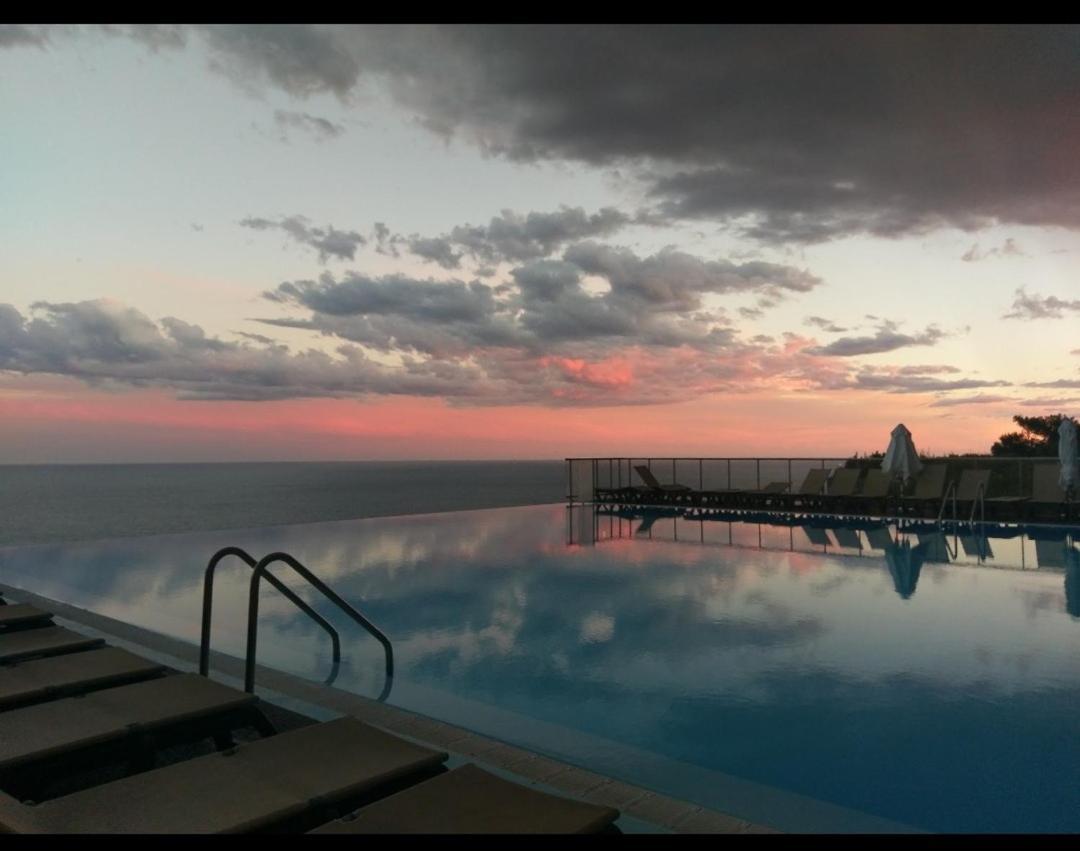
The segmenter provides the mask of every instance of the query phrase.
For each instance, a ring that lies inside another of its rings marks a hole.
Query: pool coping
[[[264,666],[256,665],[258,694],[272,703],[297,701],[326,712],[350,715],[392,733],[447,751],[453,757],[470,760],[531,786],[620,810],[621,816],[644,823],[644,832],[655,829],[677,833],[748,834],[781,833],[776,829],[630,784],[419,714]],[[178,669],[198,670],[198,648],[192,644],[2,583],[0,589],[36,606],[50,610],[58,617],[102,634],[120,646],[153,656],[164,656]],[[211,671],[237,683],[243,679],[244,661],[213,650],[210,655]]]

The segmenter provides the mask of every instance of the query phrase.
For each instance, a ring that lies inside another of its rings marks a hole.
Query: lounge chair
[[[611,808],[554,796],[500,778],[471,764],[467,764],[372,804],[345,818],[320,827],[311,832],[318,834],[516,834],[525,833],[564,834],[595,833],[608,828],[619,817],[619,812]]]
[[[0,630],[6,630],[20,628],[36,624],[44,624],[50,621],[52,617],[51,613],[39,609],[29,604],[8,604],[0,607]]]
[[[1029,512],[1038,519],[1047,520],[1055,520],[1066,519],[1068,512],[1067,493],[1059,486],[1059,466],[1055,464],[1038,464],[1033,466],[1033,487],[1029,507]]]
[[[866,513],[881,515],[888,514],[888,500],[894,479],[892,475],[878,468],[874,468],[867,471],[858,495],[857,503],[859,508]]]
[[[632,488],[639,496],[656,497],[666,502],[681,501],[694,491],[686,485],[676,483],[668,484],[661,484],[648,467],[643,465],[638,465],[633,468],[645,484],[644,488],[638,487]]]
[[[913,493],[908,496],[902,496],[900,500],[900,508],[903,513],[936,516],[946,489],[947,464],[928,464],[917,475]]]
[[[0,830],[33,833],[186,833],[235,832],[263,829],[306,819],[305,830],[334,816],[331,808],[342,802],[389,792],[439,771],[448,754],[408,742],[348,716],[278,734],[221,751],[137,774],[30,806],[9,795],[0,792]]]
[[[987,469],[978,470],[969,468],[962,471],[961,478],[955,489],[955,497],[959,515],[958,519],[970,519],[981,518],[980,505],[984,509],[989,505],[992,511],[1002,505],[1015,506],[1027,501],[1027,497],[1006,496],[990,497],[986,496],[989,486],[991,471]]]
[[[44,626],[35,628],[0,632],[0,663],[10,663],[32,658],[69,653],[98,647],[104,644],[103,639],[87,637],[58,626]]]
[[[825,494],[822,499],[822,507],[826,510],[832,512],[843,512],[853,504],[856,490],[862,472],[860,468],[852,468],[844,467],[836,470],[828,481]]]
[[[742,490],[729,492],[735,495],[735,501],[741,508],[758,509],[783,506],[785,502],[784,496],[792,483],[784,481],[774,481],[767,484],[762,488],[751,490]]]
[[[232,730],[252,725],[264,735],[273,734],[273,728],[256,708],[257,697],[194,674],[178,674],[15,709],[0,714],[0,777],[9,778],[20,768],[19,784],[34,784],[63,762],[65,766],[90,763],[117,755],[129,758],[145,756],[149,745],[162,746],[209,737],[224,741]]]
[[[813,509],[820,506],[822,492],[828,479],[830,471],[823,468],[814,468],[809,471],[801,484],[796,490],[782,498],[783,506],[788,509]]]
[[[0,674],[0,711],[152,677],[163,672],[165,667],[118,648],[107,647],[83,652],[35,659],[5,666]],[[0,729],[4,723],[0,716]]]

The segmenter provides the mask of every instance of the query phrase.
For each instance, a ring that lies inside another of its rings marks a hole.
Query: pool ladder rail
[[[377,699],[385,702],[391,689],[394,671],[392,643],[379,628],[335,592],[309,569],[288,553],[274,551],[257,561],[247,552],[237,547],[229,546],[218,550],[210,559],[205,572],[199,662],[199,674],[208,677],[211,631],[214,577],[218,563],[228,556],[235,556],[252,568],[253,572],[250,582],[245,663],[245,692],[254,693],[260,583],[263,578],[326,631],[332,642],[332,669],[324,684],[330,685],[335,681],[340,667],[341,650],[339,633],[328,621],[269,571],[270,566],[279,562],[287,564],[309,584],[380,642],[384,649],[385,665],[384,687]]]

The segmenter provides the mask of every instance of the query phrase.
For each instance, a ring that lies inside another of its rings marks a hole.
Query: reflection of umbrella
[[[891,432],[891,439],[882,463],[882,470],[886,473],[901,477],[905,480],[910,479],[921,470],[922,464],[919,459],[912,440],[910,431],[902,424],[898,424]]]
[[[886,561],[894,582],[894,587],[897,593],[904,599],[909,599],[915,592],[920,572],[925,556],[925,548],[923,544],[913,547],[906,540],[899,544],[893,544],[885,550]]]
[[[1080,551],[1073,547],[1069,547],[1066,554],[1065,583],[1066,611],[1075,618],[1080,618]]]
[[[1078,460],[1077,447],[1077,430],[1075,422],[1069,419],[1063,419],[1059,427],[1059,438],[1058,455],[1061,468],[1059,483],[1061,488],[1068,493],[1071,489],[1075,488],[1080,477],[1077,465]]]

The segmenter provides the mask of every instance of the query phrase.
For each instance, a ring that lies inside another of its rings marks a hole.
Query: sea
[[[376,461],[364,462],[190,463],[148,464],[0,465],[0,546],[62,542],[257,527],[361,518],[554,503],[566,498],[566,474],[564,461]]]

